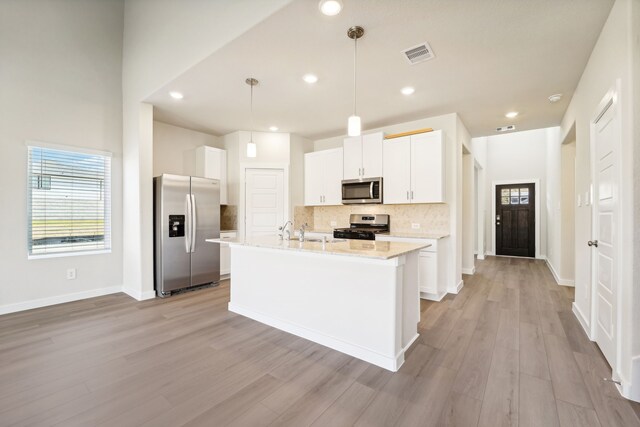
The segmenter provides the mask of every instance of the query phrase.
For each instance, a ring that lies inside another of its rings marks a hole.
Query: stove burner
[[[350,217],[350,222],[351,224],[349,228],[339,228],[334,230],[334,238],[340,238],[366,240],[375,240],[375,235],[377,234],[389,232],[389,215],[384,214],[374,215],[356,215],[352,214]]]

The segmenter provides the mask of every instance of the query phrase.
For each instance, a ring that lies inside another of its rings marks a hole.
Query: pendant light
[[[251,124],[250,139],[247,145],[247,149],[246,156],[250,158],[255,158],[257,155],[257,147],[253,139],[253,87],[257,85],[259,81],[253,78],[248,78],[244,81],[250,86],[251,95],[250,100]]]
[[[348,119],[348,136],[361,136],[361,119],[356,113],[356,106],[357,104],[356,99],[357,77],[357,42],[364,34],[364,29],[359,26],[354,26],[349,28],[347,33],[348,37],[354,40],[354,105],[353,114]]]

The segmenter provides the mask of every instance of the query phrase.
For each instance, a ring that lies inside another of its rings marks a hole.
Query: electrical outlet
[[[337,221],[330,221],[330,226],[334,227],[337,226]]]
[[[412,229],[420,229],[420,223],[412,223],[411,225]]]
[[[69,268],[71,269],[67,269],[67,279],[70,280],[75,280],[76,278],[76,269],[74,268]]]

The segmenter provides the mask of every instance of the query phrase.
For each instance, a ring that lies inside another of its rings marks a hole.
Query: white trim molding
[[[495,227],[496,209],[496,200],[495,196],[496,190],[496,186],[500,185],[521,184],[528,184],[533,183],[535,190],[535,259],[543,259],[541,255],[540,239],[541,211],[540,200],[541,202],[540,185],[540,180],[532,178],[530,179],[493,180],[491,184],[492,193],[491,198],[492,202],[491,207],[491,233],[492,249],[491,253],[495,253],[496,249],[496,231]]]
[[[554,278],[557,284],[561,286],[575,287],[575,283],[574,280],[561,278],[553,266],[549,259],[545,258],[546,263]]]
[[[592,335],[591,332],[591,328],[589,322],[582,312],[576,304],[574,301],[572,304],[572,311],[578,320],[586,334],[588,338],[592,341],[593,341]]]
[[[137,300],[138,301],[142,301],[146,300],[153,299],[157,296],[155,290],[147,291],[142,292],[136,289],[132,289],[124,288],[124,287],[120,290],[129,296]]]
[[[469,275],[474,275],[476,270],[476,267],[474,266],[471,268],[464,268],[464,266],[461,270],[462,274]]]
[[[39,308],[91,298],[122,292],[123,290],[122,286],[113,286],[74,293],[43,298],[0,306],[0,315],[12,313]]]

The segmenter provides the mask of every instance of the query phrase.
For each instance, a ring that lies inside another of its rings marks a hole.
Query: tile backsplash
[[[294,221],[296,229],[302,224],[307,223],[311,229],[319,231],[329,231],[337,227],[349,227],[349,214],[390,214],[390,220],[391,232],[401,233],[424,234],[434,233],[439,234],[446,234],[450,232],[449,223],[449,204],[416,204],[414,205],[375,205],[323,206],[309,207],[299,206],[294,209]],[[413,228],[414,224],[419,224],[419,228]]]
[[[220,230],[237,230],[237,206],[233,205],[220,205]]]

